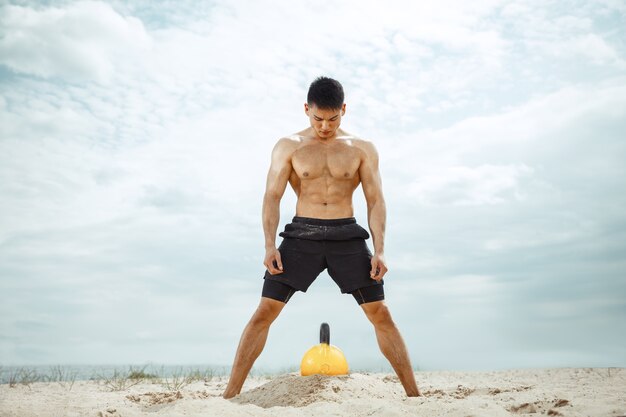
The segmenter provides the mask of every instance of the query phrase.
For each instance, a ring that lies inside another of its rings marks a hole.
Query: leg
[[[269,298],[261,297],[260,304],[247,325],[244,330],[236,353],[229,381],[223,397],[227,399],[239,394],[246,378],[253,364],[262,351],[266,342],[271,323],[277,318],[286,303]]]
[[[408,397],[421,395],[417,386],[409,356],[404,342],[400,333],[392,319],[391,315],[384,301],[376,301],[362,304],[361,305],[367,317],[374,326],[378,343],[381,351],[390,363],[398,376],[406,392]]]

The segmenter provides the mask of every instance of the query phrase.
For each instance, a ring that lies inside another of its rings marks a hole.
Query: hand
[[[271,275],[279,274],[284,272],[280,252],[275,248],[267,248],[265,258],[263,263],[266,268]]]
[[[385,259],[383,254],[375,253],[371,259],[371,266],[370,277],[377,281],[381,281],[388,270]]]

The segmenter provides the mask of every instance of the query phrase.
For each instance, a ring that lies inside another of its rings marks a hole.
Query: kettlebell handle
[[[329,324],[327,323],[322,323],[320,329],[320,343],[326,344],[330,345],[330,331]]]

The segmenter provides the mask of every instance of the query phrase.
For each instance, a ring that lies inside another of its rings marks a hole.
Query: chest
[[[302,179],[312,179],[320,177],[329,176],[339,179],[349,179],[354,178],[358,171],[361,159],[361,150],[353,146],[343,145],[332,146],[308,145],[300,148],[295,151],[292,157],[292,166],[297,175]]]

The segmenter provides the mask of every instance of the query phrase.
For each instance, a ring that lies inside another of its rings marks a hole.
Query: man
[[[260,304],[244,330],[237,350],[229,382],[222,397],[230,398],[238,394],[254,362],[263,350],[270,326],[296,291],[305,292],[318,275],[326,268],[343,293],[351,293],[374,327],[380,349],[395,370],[408,396],[420,396],[405,344],[384,301],[383,278],[387,271],[384,255],[384,242],[386,210],[378,167],[378,154],[373,144],[349,134],[339,128],[346,107],[342,85],[337,81],[326,77],[319,77],[310,86],[304,109],[310,120],[311,127],[289,137],[280,139],[273,148],[262,212],[266,252],[264,262],[266,269]],[[280,202],[288,181],[297,195],[296,215],[280,234],[283,240],[278,250],[274,242],[279,221]],[[373,256],[364,240],[370,237],[368,232],[357,224],[353,215],[352,194],[361,183],[368,206],[368,221],[373,240],[374,252]]]

